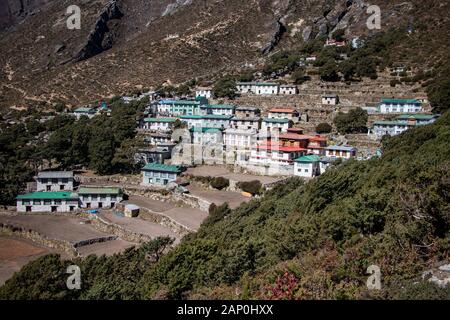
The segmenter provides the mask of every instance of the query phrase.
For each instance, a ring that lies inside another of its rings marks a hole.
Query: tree
[[[226,97],[230,99],[234,99],[236,96],[236,82],[232,77],[228,76],[223,78],[222,78],[216,82],[213,88],[213,92],[215,97],[220,98],[224,98]]]
[[[358,107],[349,111],[348,113],[344,113],[340,112],[334,119],[334,123],[339,133],[343,134],[356,133],[362,133],[367,132],[367,126],[368,116],[367,111],[363,110],[364,109]]]
[[[259,180],[255,180],[253,181],[244,181],[240,182],[237,184],[238,188],[239,188],[245,192],[247,192],[253,195],[255,195],[260,194],[262,189],[262,185],[260,181]]]
[[[343,75],[345,80],[347,81],[352,80],[356,72],[356,66],[354,62],[350,60],[346,60],[346,61],[341,62],[339,66],[339,70]]]
[[[335,61],[331,60],[327,61],[322,67],[319,68],[319,72],[321,79],[325,81],[330,82],[338,81],[340,77],[339,78],[338,71],[338,67]]]
[[[433,112],[439,113],[443,113],[450,109],[450,62],[449,62],[438,70],[438,74],[431,82],[428,86],[426,90],[432,107],[433,107]]]
[[[133,138],[125,140],[121,143],[120,147],[116,149],[113,157],[112,164],[114,172],[127,173],[138,173],[143,164],[137,161],[136,160],[135,156],[139,149],[140,148],[144,147],[143,140]]]
[[[151,262],[155,263],[159,261],[161,257],[174,242],[175,238],[165,237],[158,237],[153,240],[149,242],[143,243],[140,249],[143,254],[144,254],[146,259]]]
[[[112,172],[113,167],[112,162],[114,155],[114,137],[113,133],[111,129],[107,127],[103,127],[94,129],[92,138],[89,142],[90,168],[94,170],[100,174],[108,174]]]
[[[326,123],[321,123],[316,126],[316,131],[318,134],[322,134],[331,133],[332,129],[332,126],[330,124]]]
[[[345,30],[343,29],[338,29],[340,30],[336,30],[332,35],[333,39],[335,39],[337,41],[344,41],[345,39]]]
[[[302,84],[305,80],[305,69],[303,68],[297,68],[291,75],[291,77],[292,81],[296,84]]]
[[[211,187],[212,187],[216,189],[220,190],[224,189],[228,187],[230,183],[229,184],[229,179],[228,179],[221,177],[214,177],[211,181],[210,183]]]

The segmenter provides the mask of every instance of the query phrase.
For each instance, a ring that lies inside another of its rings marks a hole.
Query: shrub
[[[214,95],[214,96],[218,98],[222,98],[226,97],[230,99],[234,99],[236,96],[236,81],[231,77],[228,76],[221,79],[216,82],[213,89]]]
[[[330,124],[326,123],[321,123],[316,126],[316,132],[319,134],[330,133],[332,130],[332,126]]]
[[[247,192],[253,195],[256,195],[261,193],[262,185],[260,181],[258,180],[253,180],[255,181],[239,182],[237,185],[242,191]]]
[[[227,188],[229,185],[229,179],[228,179],[221,177],[216,177],[212,179],[210,183],[211,187],[212,187],[215,189],[221,190]]]
[[[390,81],[390,86],[392,87],[396,87],[396,85],[402,83],[398,80],[394,80],[396,79]]]
[[[339,114],[334,118],[334,123],[339,133],[343,134],[354,133],[362,133],[367,132],[367,126],[368,116],[367,112],[361,108],[355,108],[346,113],[339,112]]]

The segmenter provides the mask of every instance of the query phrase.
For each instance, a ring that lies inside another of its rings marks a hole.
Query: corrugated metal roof
[[[122,192],[122,190],[120,188],[116,187],[80,187],[78,191],[79,194],[121,194]]]
[[[69,192],[32,192],[34,193],[23,194],[25,195],[18,195],[16,199],[34,200],[53,199],[78,199],[78,195],[77,193]]]
[[[316,155],[308,155],[306,156],[305,156],[298,158],[293,161],[297,162],[308,163],[314,162],[318,162],[320,161],[320,157]]]
[[[159,122],[166,123],[173,123],[178,119],[176,118],[145,118],[144,121],[147,122],[155,123]]]
[[[414,99],[399,99],[383,98],[381,103],[401,104],[421,104],[418,100]]]
[[[38,178],[73,178],[73,172],[71,171],[44,171],[38,173]]]
[[[169,165],[153,163],[150,163],[145,166],[144,167],[142,170],[147,171],[158,171],[163,172],[180,173],[181,171],[181,167],[173,165]]]
[[[325,150],[329,150],[344,151],[355,151],[356,149],[356,148],[348,146],[330,146],[325,148],[327,149]]]

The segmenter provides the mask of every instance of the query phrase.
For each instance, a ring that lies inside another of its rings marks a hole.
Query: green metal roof
[[[305,163],[318,162],[320,161],[320,157],[316,155],[308,155],[296,159],[293,161],[298,162]]]
[[[414,99],[395,99],[383,98],[382,101],[382,103],[400,104],[421,104],[418,100]]]
[[[263,83],[259,82],[254,85],[259,86],[277,86],[280,84],[278,83]]]
[[[392,120],[394,121],[376,121],[375,120],[374,125],[408,125],[407,122],[403,121],[398,121]]]
[[[266,118],[262,121],[272,123],[289,123],[290,120],[288,119],[284,119],[270,118]]]
[[[419,114],[405,114],[397,117],[397,119],[402,120],[414,119],[417,120],[431,120],[435,118],[435,115]]]
[[[180,173],[181,171],[181,167],[173,165],[169,165],[153,163],[148,163],[150,164],[145,165],[142,170],[147,171],[157,171],[161,172]]]
[[[234,117],[231,115],[184,115],[179,117],[181,118],[179,119],[204,119],[209,120],[213,119],[222,120],[229,120]]]
[[[77,193],[69,192],[32,192],[34,193],[30,193],[22,195],[17,196],[17,199],[33,200],[50,199],[78,199],[78,197]]]
[[[172,123],[176,122],[177,118],[145,118],[144,121],[147,122],[152,122],[154,123],[159,122],[168,123]]]
[[[209,105],[205,105],[201,106],[201,108],[212,109],[235,109],[235,107],[234,105],[222,104],[207,104]]]
[[[200,105],[201,103],[201,101],[193,100],[164,100],[160,101],[160,104],[173,105]]]
[[[206,133],[204,132],[213,133],[217,133],[221,132],[221,130],[217,128],[210,128],[198,127],[194,127],[189,130],[192,132],[199,132]]]
[[[233,118],[233,116],[231,115],[206,115],[202,117],[204,118],[202,119],[206,119],[208,120],[212,119],[223,120],[229,120]]]
[[[79,194],[121,194],[122,192],[123,191],[119,188],[115,187],[80,187],[78,191]]]
[[[201,115],[184,115],[180,116],[180,119],[203,119],[203,116]]]

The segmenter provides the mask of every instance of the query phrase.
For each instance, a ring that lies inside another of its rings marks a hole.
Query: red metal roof
[[[279,144],[276,144],[274,145],[270,143],[265,143],[267,144],[260,144],[256,146],[257,149],[261,149],[274,151],[287,152],[297,152],[306,151],[308,150],[300,147],[291,147],[283,146]]]
[[[312,136],[310,140],[312,141],[319,142],[326,142],[327,140],[327,138],[326,137],[318,136]]]
[[[313,137],[306,135],[302,135],[294,133],[287,133],[279,136],[279,139],[283,139],[298,140],[309,140]]]
[[[269,110],[269,112],[276,113],[296,113],[298,112],[294,109],[288,108],[276,108]]]

